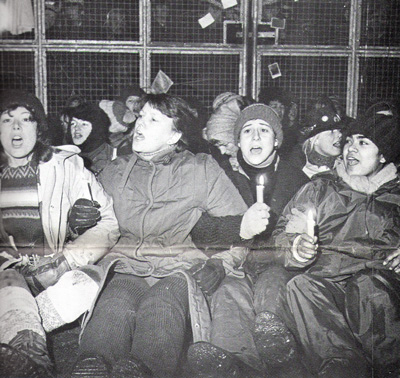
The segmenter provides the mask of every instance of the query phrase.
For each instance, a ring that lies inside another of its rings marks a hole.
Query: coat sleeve
[[[292,249],[294,241],[301,233],[306,232],[306,226],[305,221],[295,222],[295,216],[296,210],[304,214],[305,219],[308,210],[312,209],[315,215],[317,214],[318,206],[318,189],[315,182],[309,182],[300,189],[288,203],[283,210],[282,214],[279,218],[272,236],[276,248],[279,254],[283,254],[285,257],[285,266],[288,268],[303,268],[313,263],[316,259],[313,259],[305,263],[299,262],[293,258]],[[298,225],[296,230],[296,224]]]
[[[94,175],[80,164],[75,164],[68,159],[66,162],[66,173],[65,188],[69,193],[70,207],[74,204],[77,199],[82,198],[86,198],[91,199],[89,185],[94,200],[100,204],[100,208],[101,218],[95,226],[89,229],[72,241],[68,242],[65,246],[63,252],[72,268],[94,263],[106,254],[116,243],[120,235],[117,220],[114,212],[112,199],[104,190],[102,186],[96,179]],[[73,159],[80,159],[76,157]]]
[[[210,156],[205,155],[204,162],[205,172],[206,190],[204,200],[204,208],[207,213],[215,217],[228,216],[243,215],[247,209],[247,206],[237,189],[216,161]]]

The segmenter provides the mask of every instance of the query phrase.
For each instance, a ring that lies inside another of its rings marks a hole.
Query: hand
[[[192,276],[205,295],[212,295],[217,289],[225,276],[225,270],[223,266],[222,260],[218,259],[213,259],[212,258],[205,261],[195,265],[188,271]]]
[[[305,213],[300,211],[296,208],[292,208],[291,210],[291,214],[286,215],[288,222],[285,227],[285,233],[300,234],[306,232],[307,224],[307,217]]]
[[[293,258],[300,262],[307,262],[313,259],[317,254],[318,245],[317,244],[317,237],[312,237],[305,233],[301,233],[296,239],[292,250]]]
[[[255,203],[247,210],[243,216],[240,229],[240,236],[244,239],[250,239],[264,231],[269,223],[269,212],[270,208],[264,203]]]
[[[99,220],[101,219],[101,215],[99,210],[100,206],[98,202],[83,198],[79,198],[74,204],[70,210],[68,221],[70,227],[74,233],[79,235],[83,234],[86,230],[96,225]]]
[[[59,254],[54,256],[32,256],[31,261],[28,265],[25,265],[20,268],[20,272],[23,276],[34,294],[37,295],[42,291],[55,284],[63,274],[71,269],[69,264],[63,254]]]
[[[383,265],[387,267],[391,270],[395,270],[393,271],[397,274],[400,274],[400,249],[397,250],[393,252],[384,260]]]

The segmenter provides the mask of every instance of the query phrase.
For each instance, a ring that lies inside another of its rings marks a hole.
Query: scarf
[[[397,169],[395,165],[391,163],[383,167],[378,173],[371,177],[350,175],[346,171],[342,160],[338,160],[336,168],[337,173],[341,179],[354,190],[368,195],[373,193],[386,183],[397,178]]]

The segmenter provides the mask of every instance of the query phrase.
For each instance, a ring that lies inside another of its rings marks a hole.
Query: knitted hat
[[[253,104],[243,109],[235,124],[234,136],[236,145],[238,144],[240,133],[243,127],[248,121],[253,120],[260,119],[269,124],[272,128],[275,134],[275,136],[278,142],[278,149],[281,145],[283,140],[283,135],[282,126],[278,115],[275,110],[268,106],[263,104],[257,103],[258,104]]]
[[[312,110],[308,114],[304,123],[304,127],[300,131],[301,135],[306,139],[308,139],[320,133],[325,131],[338,129],[341,130],[343,126],[343,122],[338,114],[328,107],[323,107],[321,108]]]
[[[27,107],[27,109],[31,111],[35,120],[37,121],[38,125],[38,129],[39,133],[47,132],[47,118],[45,113],[44,108],[41,102],[37,97],[30,93],[20,90],[8,90],[0,94],[0,113],[1,113],[8,108],[15,105]]]
[[[346,131],[346,136],[352,136],[350,135],[360,134],[371,140],[378,148],[380,153],[383,155],[387,163],[393,162],[397,163],[400,156],[400,119],[398,116],[394,116],[381,114],[375,114],[368,117],[365,116],[352,123]]]
[[[240,107],[240,103],[242,96],[229,92],[225,92],[216,97],[213,103],[213,111],[209,119],[206,124],[205,133],[208,141],[220,141],[227,144],[230,143],[234,143],[234,131],[235,123],[240,114],[241,109]]]
[[[90,122],[92,126],[92,130],[90,134],[86,140],[83,144],[78,147],[84,152],[88,152],[92,151],[103,143],[108,140],[108,130],[110,123],[110,121],[107,115],[100,107],[95,104],[89,103],[84,103],[73,108],[69,108],[68,115],[71,119],[74,118]]]

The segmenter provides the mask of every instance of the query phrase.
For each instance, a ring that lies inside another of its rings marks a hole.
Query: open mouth
[[[74,133],[74,138],[76,139],[80,139],[84,136],[82,134],[78,133]]]
[[[359,160],[353,157],[347,157],[346,159],[348,167],[349,166],[354,166],[358,164],[359,162]]]
[[[260,147],[252,147],[250,150],[251,153],[257,155],[262,153],[263,149]]]
[[[13,147],[17,147],[16,148],[21,146],[23,142],[23,141],[22,137],[18,136],[16,136],[12,138],[12,143]]]

